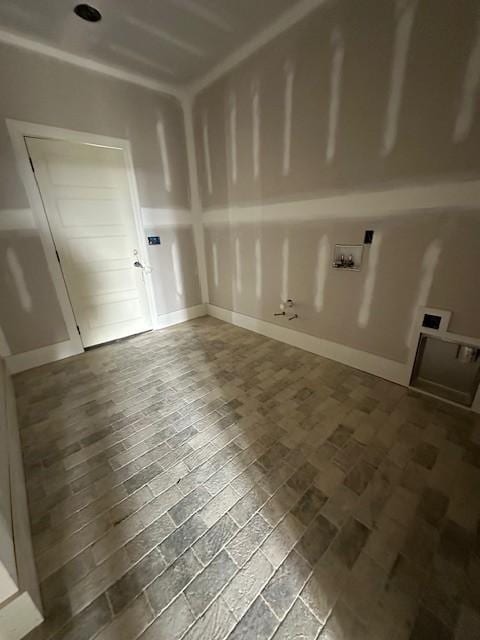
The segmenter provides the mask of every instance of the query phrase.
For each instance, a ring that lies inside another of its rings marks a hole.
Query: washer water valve
[[[295,303],[292,299],[288,299],[285,301],[280,303],[279,308],[280,306],[280,312],[277,312],[272,315],[277,316],[286,316],[288,321],[298,318],[298,314],[296,313],[292,313],[291,315],[287,315],[287,310],[292,309],[293,309]]]

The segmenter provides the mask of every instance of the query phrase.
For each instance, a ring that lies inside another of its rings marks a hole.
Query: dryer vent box
[[[430,314],[425,314],[423,318],[422,326],[426,328],[437,330],[440,328],[440,324],[442,319],[441,316]]]

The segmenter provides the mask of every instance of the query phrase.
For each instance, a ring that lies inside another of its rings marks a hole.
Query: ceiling
[[[160,82],[172,85],[185,85],[198,79],[295,5],[300,0],[89,0],[103,15],[101,22],[89,23],[74,15],[75,0],[0,0],[0,28],[76,55]]]

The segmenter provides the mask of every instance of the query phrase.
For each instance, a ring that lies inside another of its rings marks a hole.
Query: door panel
[[[133,211],[123,153],[118,149],[58,141],[28,138],[27,145],[35,169],[35,173],[73,308],[84,346],[90,346],[150,329],[151,323],[143,270],[134,266],[138,244]]]

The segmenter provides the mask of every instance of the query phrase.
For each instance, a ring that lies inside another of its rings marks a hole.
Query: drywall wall
[[[190,213],[188,165],[186,155],[183,112],[177,100],[168,96],[8,45],[0,45],[0,84],[3,88],[0,109],[0,320],[4,341],[13,355],[66,340],[68,336],[34,223],[29,214],[27,197],[19,177],[5,123],[8,118],[130,140],[141,206],[162,211]],[[198,304],[201,300],[196,266],[192,227],[187,224],[178,230],[174,217],[170,216],[170,223],[160,246],[152,248],[150,253],[154,266],[152,273],[158,316]],[[188,263],[189,270],[181,273],[184,282],[183,295],[163,295],[171,288],[175,292],[176,270]],[[172,245],[176,240],[177,264],[172,260]],[[155,268],[156,263],[162,263],[161,271]],[[180,255],[185,249],[189,256]]]
[[[476,337],[480,336],[480,298],[478,294],[478,257],[480,253],[480,120],[477,106],[480,93],[480,14],[477,2],[444,0],[433,3],[398,0],[357,2],[342,0],[324,5],[197,95],[194,106],[195,136],[204,219],[210,303],[271,322],[286,322],[272,317],[282,297],[295,297],[300,317],[287,326],[400,362],[406,362],[415,334],[413,322],[418,308],[425,305],[452,310],[451,332]],[[366,247],[360,272],[339,272],[331,267],[334,244],[362,243],[365,229],[375,230],[373,245]]]

